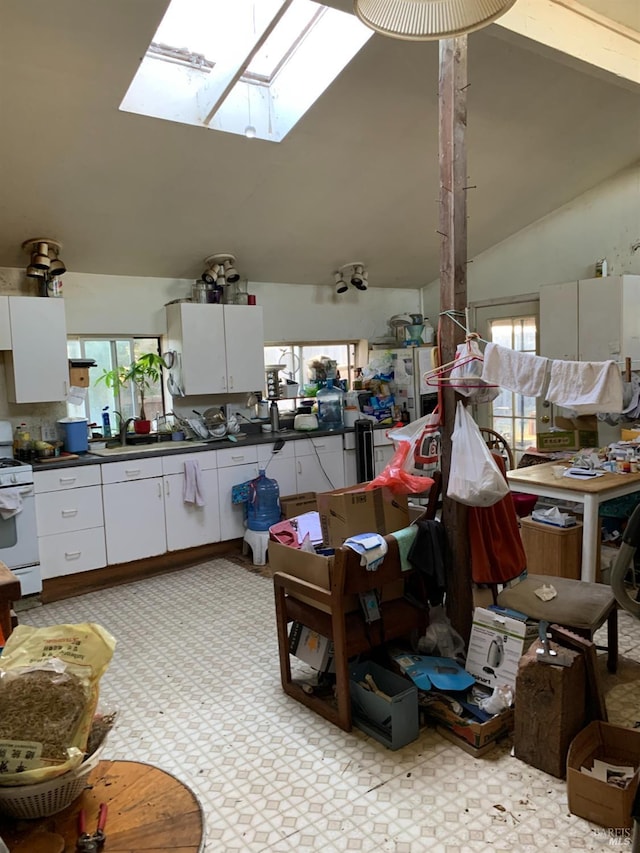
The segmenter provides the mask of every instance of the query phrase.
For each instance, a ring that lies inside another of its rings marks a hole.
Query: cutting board
[[[63,453],[59,456],[57,456],[42,458],[37,458],[34,462],[41,464],[58,463],[69,460],[74,460],[80,458],[78,454],[68,453]]]

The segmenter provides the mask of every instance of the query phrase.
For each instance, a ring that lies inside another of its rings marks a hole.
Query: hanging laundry
[[[485,347],[483,364],[482,379],[487,382],[529,397],[542,396],[548,369],[550,363],[548,359],[530,353],[520,352],[494,343],[490,343]]]
[[[563,406],[574,411],[578,414],[596,414],[600,412],[621,412],[623,408],[623,383],[621,373],[615,361],[597,362],[583,362],[554,360],[552,364],[547,399],[552,403]]]
[[[504,583],[519,575],[526,567],[526,556],[521,540],[513,497],[510,492],[496,503],[487,507],[469,507],[467,517],[470,546],[471,568],[472,579],[476,583],[489,584]],[[506,464],[499,454],[495,453],[493,455],[504,477]]]

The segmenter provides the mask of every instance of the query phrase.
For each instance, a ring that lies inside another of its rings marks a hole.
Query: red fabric
[[[521,539],[512,495],[509,493],[494,505],[487,507],[468,507],[468,530],[470,542],[472,576],[473,582],[489,584],[503,583],[519,575],[526,567],[526,557]],[[505,467],[503,458],[494,452],[494,456],[504,476]]]

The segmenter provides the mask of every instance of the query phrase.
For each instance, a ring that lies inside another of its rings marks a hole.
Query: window
[[[126,111],[276,142],[281,141],[372,35],[372,31],[354,16],[309,0],[172,0],[120,107]]]
[[[355,342],[336,343],[302,344],[281,344],[264,347],[265,366],[281,364],[285,367],[280,373],[281,382],[291,379],[299,384],[299,396],[315,396],[318,381],[324,381],[327,371],[336,370],[336,378],[346,381],[348,388],[352,387],[355,370],[355,358],[356,346]]]
[[[126,367],[143,354],[149,352],[160,352],[158,338],[121,338],[76,337],[67,339],[68,358],[85,358],[95,360],[97,366],[90,369],[90,386],[87,390],[86,398],[83,404],[77,406],[68,404],[68,416],[87,417],[90,424],[94,423],[102,429],[102,412],[106,407],[110,413],[112,429],[117,429],[120,424],[114,423],[113,411],[120,412],[125,420],[139,415],[139,403],[134,386],[129,385],[123,388],[109,388],[102,382],[96,382],[103,372],[118,367]],[[162,382],[145,394],[145,406],[149,419],[157,412],[164,413],[164,400]]]
[[[536,431],[536,398],[522,395],[502,388],[499,395],[491,404],[491,427],[505,437],[517,459],[528,446],[535,445]],[[491,320],[489,324],[489,338],[492,342],[518,351],[536,354],[536,317],[521,316]]]

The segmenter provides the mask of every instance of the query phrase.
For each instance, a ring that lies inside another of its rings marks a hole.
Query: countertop
[[[275,433],[248,433],[246,437],[235,442],[226,437],[222,439],[194,440],[192,447],[181,441],[180,447],[172,447],[172,441],[158,442],[152,451],[149,444],[141,445],[142,450],[138,452],[129,450],[125,453],[102,456],[89,452],[82,454],[76,459],[55,458],[44,462],[33,461],[33,472],[81,466],[92,464],[108,464],[112,462],[149,457],[181,454],[259,445],[271,444],[280,439],[291,441],[328,436],[341,436],[354,432],[353,427],[334,430],[320,430],[302,431],[286,430]],[[389,429],[390,425],[376,426],[374,430]]]

